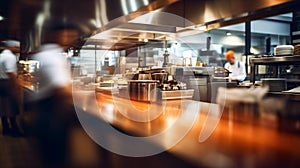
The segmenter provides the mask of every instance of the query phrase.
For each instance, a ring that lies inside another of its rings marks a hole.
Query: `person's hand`
[[[239,80],[235,77],[229,77],[231,81],[236,81]]]

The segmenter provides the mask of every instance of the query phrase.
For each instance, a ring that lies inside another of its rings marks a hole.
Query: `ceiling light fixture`
[[[233,35],[229,32],[226,32],[227,37],[228,36],[229,36]]]
[[[4,17],[2,16],[0,16],[0,21],[4,20]]]

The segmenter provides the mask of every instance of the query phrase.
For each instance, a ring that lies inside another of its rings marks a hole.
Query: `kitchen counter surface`
[[[171,100],[160,104],[131,101],[117,97],[104,94],[98,92],[96,94],[99,111],[96,115],[120,130],[130,135],[139,136],[150,136],[158,134],[164,131],[167,132],[161,139],[153,142],[171,154],[196,166],[213,167],[300,167],[300,134],[299,132],[300,122],[296,121],[282,121],[278,119],[273,115],[254,112],[249,108],[241,111],[227,109],[222,113],[218,105],[188,100]],[[169,149],[167,144],[173,143],[174,138],[182,136],[178,134],[184,134],[183,138],[176,145]],[[297,128],[297,131],[289,131],[288,127],[292,125]],[[147,114],[147,109],[151,111],[152,115]],[[183,130],[192,125],[189,131]],[[140,122],[146,119],[152,120],[147,122]],[[79,99],[87,99],[82,95]],[[222,118],[218,121],[219,115]],[[199,142],[200,133],[201,137]],[[91,101],[85,101],[86,103]],[[208,136],[212,132],[210,136]]]

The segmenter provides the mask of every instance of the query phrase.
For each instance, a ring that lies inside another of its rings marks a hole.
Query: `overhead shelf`
[[[254,58],[250,58],[250,60],[249,60],[251,68],[250,81],[254,83],[255,82],[256,68],[257,65],[275,65],[274,68],[274,72],[273,77],[277,78],[279,73],[277,67],[280,65],[292,64],[290,65],[300,64],[300,55],[295,55],[293,56],[284,56],[276,57],[278,56],[272,57],[266,57]]]
[[[255,64],[259,65],[276,64],[281,64],[295,62],[300,62],[300,55],[295,55],[293,56],[285,56],[275,57],[277,56],[273,57],[266,57],[254,58],[250,58],[250,65],[254,65]]]

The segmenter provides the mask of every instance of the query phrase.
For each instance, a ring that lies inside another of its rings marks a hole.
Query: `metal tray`
[[[161,91],[162,98],[163,100],[176,99],[190,99],[192,98],[194,93],[194,89],[190,89],[188,90],[184,90],[168,91]]]

